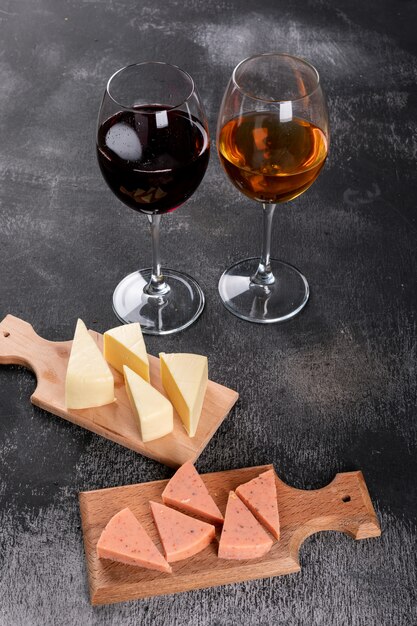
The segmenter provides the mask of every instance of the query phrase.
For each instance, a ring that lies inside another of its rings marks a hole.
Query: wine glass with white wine
[[[329,146],[329,125],[327,107],[317,70],[305,60],[287,54],[267,53],[246,58],[235,68],[224,95],[218,120],[217,135],[217,147],[221,163],[231,182],[245,195],[263,205],[263,240],[261,256],[238,261],[222,274],[219,284],[219,293],[226,308],[236,316],[252,322],[271,323],[287,320],[299,313],[308,301],[309,287],[306,279],[300,271],[288,263],[270,257],[273,214],[277,204],[292,200],[306,191],[317,178],[326,160]]]

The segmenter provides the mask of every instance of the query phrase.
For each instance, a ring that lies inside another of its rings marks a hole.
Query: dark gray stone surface
[[[305,312],[286,325],[263,327],[239,321],[226,312],[217,295],[217,277],[230,262],[259,252],[260,209],[236,191],[223,175],[215,151],[202,186],[186,205],[163,220],[163,262],[193,274],[206,290],[207,308],[198,323],[177,337],[147,340],[150,351],[194,351],[208,354],[213,379],[238,389],[242,399],[198,461],[202,472],[273,462],[281,478],[300,488],[322,487],[339,471],[362,468],[383,527],[382,539],[358,542],[332,532],[311,537],[301,550],[301,574],[101,608],[89,606],[77,497],[77,491],[169,477],[170,470],[33,407],[28,399],[35,386],[34,375],[18,367],[0,367],[0,626],[128,624],[155,625],[379,625],[412,626],[417,624],[416,367],[416,178],[417,120],[416,6],[412,2],[332,0],[258,0],[106,1],[4,0],[0,9],[2,52],[0,58],[0,316],[10,312],[31,322],[40,335],[56,340],[71,338],[77,316],[100,332],[116,323],[111,308],[111,293],[119,278],[150,261],[150,243],[145,218],[121,206],[101,179],[94,152],[95,121],[106,78],[125,63],[148,59],[176,62],[194,76],[209,115],[212,137],[223,90],[236,61],[258,51],[281,50],[307,57],[319,68],[328,97],[332,127],[331,157],[316,184],[296,201],[278,209],[275,220],[273,252],[304,270],[313,292]]]

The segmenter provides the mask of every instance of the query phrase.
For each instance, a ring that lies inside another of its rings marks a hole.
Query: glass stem
[[[164,277],[161,271],[160,254],[160,227],[161,215],[148,215],[152,239],[152,273],[150,281],[144,290],[147,295],[152,296],[159,296],[167,294],[170,290],[169,286],[165,281]]]
[[[275,277],[271,270],[270,261],[271,236],[272,230],[272,222],[276,204],[263,204],[263,237],[261,258],[256,272],[250,281],[258,285],[272,285],[275,281]]]

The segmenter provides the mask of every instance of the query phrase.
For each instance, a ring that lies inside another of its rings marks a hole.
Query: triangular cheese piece
[[[96,548],[98,557],[168,573],[172,571],[169,565],[160,553],[138,520],[129,508],[125,508],[112,517],[101,534]]]
[[[172,432],[173,428],[173,408],[170,402],[161,393],[128,367],[123,366],[127,394],[137,422],[141,435],[142,441],[147,442],[164,436]]]
[[[227,559],[242,560],[258,558],[264,556],[270,549],[273,543],[272,539],[268,535],[249,510],[232,490],[229,495],[222,532],[219,544],[219,549],[218,554],[219,558]]]
[[[67,368],[65,387],[65,404],[68,409],[81,409],[105,405],[114,401],[114,381],[113,376],[98,346],[88,331],[82,320],[78,319]]]
[[[202,479],[193,465],[189,460],[181,466],[167,484],[162,494],[163,502],[167,505],[180,509],[186,513],[190,513],[203,518],[214,523],[223,523],[223,516],[209,493]]]
[[[193,437],[196,432],[201,413],[208,380],[208,368],[207,357],[195,354],[188,354],[184,353],[172,354],[160,353],[161,378],[163,386],[168,396],[178,413],[189,436]]]
[[[165,557],[168,562],[174,562],[188,558],[198,553],[208,546],[215,536],[215,526],[197,520],[165,506],[151,501],[150,503],[153,516],[165,553]]]
[[[275,472],[271,469],[261,474],[257,477],[248,482],[241,485],[236,489],[236,493],[250,510],[260,523],[268,529],[276,539],[279,539],[280,533],[280,528],[276,487]]]
[[[130,323],[109,330],[104,333],[104,356],[108,363],[118,371],[123,374],[123,365],[126,365],[145,380],[150,382],[149,367],[149,362],[145,344],[139,323]]]

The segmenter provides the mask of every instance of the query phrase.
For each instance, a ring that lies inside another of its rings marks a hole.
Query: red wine
[[[121,112],[111,117],[102,124],[98,130],[97,149],[98,160],[103,177],[116,196],[128,206],[138,211],[149,214],[157,214],[172,211],[186,201],[193,193],[201,182],[207,168],[209,156],[209,138],[202,124],[195,118],[181,111],[161,109],[157,106],[139,107],[134,111]]]

